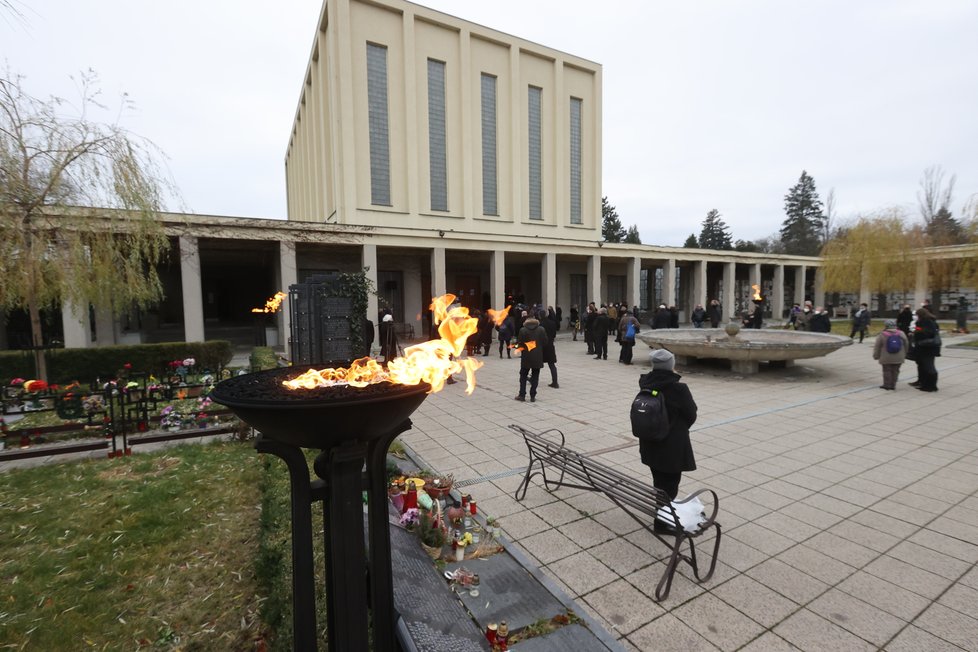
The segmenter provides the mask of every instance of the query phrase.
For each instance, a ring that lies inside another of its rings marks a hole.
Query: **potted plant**
[[[447,539],[447,532],[442,524],[441,520],[437,515],[425,510],[419,510],[417,523],[413,530],[418,534],[422,546],[433,560],[437,560],[441,555],[442,549]]]
[[[445,497],[450,491],[454,483],[454,476],[451,474],[443,475],[439,475],[427,470],[423,470],[418,473],[418,477],[424,481],[424,491],[435,500]]]

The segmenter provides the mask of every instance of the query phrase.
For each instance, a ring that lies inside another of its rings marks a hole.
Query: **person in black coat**
[[[499,355],[501,359],[505,348],[507,358],[511,358],[511,351],[509,347],[510,340],[515,336],[515,325],[512,316],[507,316],[501,325],[497,327],[499,347]]]
[[[639,377],[639,387],[644,390],[658,390],[663,394],[669,419],[669,434],[663,441],[655,442],[640,438],[640,454],[642,463],[650,468],[654,486],[664,492],[673,500],[677,499],[682,473],[697,470],[690,438],[689,429],[697,419],[697,406],[687,385],[680,382],[681,376],[674,372],[675,359],[672,353],[664,349],[656,349],[650,355],[652,371]],[[653,527],[657,531],[669,530],[666,524],[656,520]]]
[[[658,308],[651,322],[652,329],[668,329],[670,326],[672,315],[668,308],[663,304],[658,307]]]
[[[584,321],[584,329],[585,341],[588,347],[587,354],[594,354],[594,341],[593,337],[594,333],[594,322],[597,317],[597,308],[595,307],[593,301],[588,305]]]
[[[592,328],[592,335],[595,357],[596,360],[602,359],[607,360],[608,346],[608,335],[611,322],[607,312],[607,308],[603,307],[598,310],[597,316],[594,320]]]
[[[541,311],[539,320],[547,335],[548,341],[543,350],[543,362],[547,364],[549,368],[551,376],[551,382],[548,387],[555,388],[559,388],[556,364],[557,360],[555,346],[555,342],[557,331],[557,321]]]
[[[711,328],[717,328],[721,319],[722,310],[718,300],[713,298],[710,302],[706,312],[711,324]]]
[[[828,312],[820,305],[812,314],[808,322],[808,329],[810,332],[831,333],[831,320]]]
[[[898,329],[902,331],[910,338],[911,336],[910,326],[913,321],[913,312],[911,307],[909,304],[905,304],[897,316],[896,320]]]
[[[520,385],[519,393],[515,398],[519,401],[525,401],[527,379],[530,379],[530,401],[535,402],[540,372],[543,365],[544,355],[544,350],[548,342],[547,334],[536,318],[527,318],[517,337],[517,347],[521,352]]]
[[[935,364],[935,358],[941,355],[941,345],[939,337],[939,328],[933,315],[925,308],[921,308],[916,311],[917,319],[912,338],[913,346],[913,358],[917,365],[918,380],[911,385],[922,391],[931,392],[938,391],[937,383],[938,375]]]

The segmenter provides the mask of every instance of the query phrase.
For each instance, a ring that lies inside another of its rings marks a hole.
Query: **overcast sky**
[[[918,186],[925,167],[939,165],[956,176],[954,215],[978,188],[978,3],[971,0],[758,0],[677,2],[617,0],[601,3],[563,0],[429,0],[427,6],[603,64],[603,191],[627,225],[635,223],[646,244],[681,245],[710,209],[717,208],[736,239],[754,239],[775,233],[783,220],[783,197],[805,169],[813,176],[822,199],[833,188],[840,219],[897,205],[916,215]],[[24,15],[16,18],[0,3],[0,55],[33,95],[74,95],[70,75],[90,66],[100,75],[105,101],[116,108],[116,96],[126,91],[138,109],[122,118],[125,127],[155,142],[169,156],[168,166],[189,210],[200,214],[285,218],[284,154],[321,6],[320,0],[212,0],[149,2],[129,0],[10,0]]]

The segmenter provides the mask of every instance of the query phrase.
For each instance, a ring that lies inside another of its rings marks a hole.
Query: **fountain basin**
[[[730,359],[732,371],[744,374],[758,373],[760,362],[768,362],[778,367],[791,366],[796,359],[821,357],[852,343],[850,338],[832,334],[785,330],[745,329],[731,336],[726,329],[665,329],[642,331],[636,337],[652,348],[665,348],[675,355],[679,364],[690,364],[699,359]]]

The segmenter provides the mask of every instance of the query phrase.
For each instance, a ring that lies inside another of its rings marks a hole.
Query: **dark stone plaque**
[[[339,296],[339,274],[323,274],[310,276],[305,282],[290,286],[290,301],[292,312],[291,352],[293,364],[327,364],[331,366],[346,366],[356,357],[353,338],[354,328],[364,320],[365,315],[354,314],[354,302],[351,297]]]

